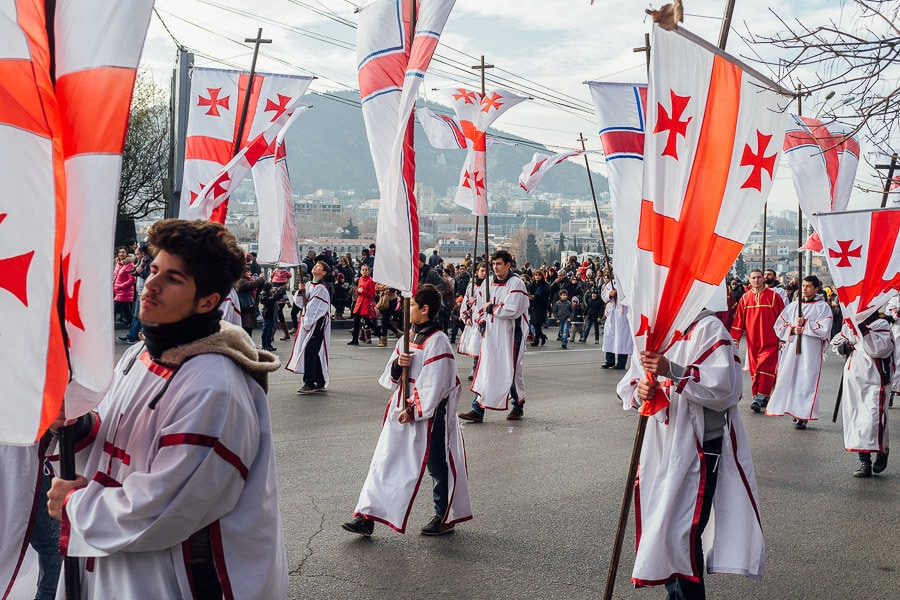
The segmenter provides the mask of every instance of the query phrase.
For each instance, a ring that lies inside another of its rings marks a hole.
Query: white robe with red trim
[[[787,414],[802,420],[817,420],[820,390],[820,380],[824,355],[830,339],[833,317],[829,305],[821,299],[803,305],[803,314],[806,322],[801,331],[800,354],[797,354],[798,334],[792,332],[798,318],[798,303],[792,302],[781,312],[774,326],[775,333],[785,344],[780,353],[777,381],[765,410],[768,416],[781,416]]]
[[[530,302],[524,282],[512,273],[507,279],[499,284],[492,278],[490,290],[490,301],[494,306],[492,314],[482,313],[482,321],[486,325],[476,372],[470,390],[478,395],[478,403],[486,409],[504,410],[508,408],[510,389],[514,384],[520,403],[525,401],[524,375],[522,367],[529,328],[527,314]],[[520,332],[520,339],[517,346],[515,338],[517,327]]]
[[[130,347],[116,366],[113,383],[105,399],[102,422],[92,445],[76,454],[78,472],[88,477],[89,485],[71,492],[63,508],[61,550],[66,556],[93,557],[82,561],[82,599],[141,598],[193,598],[189,580],[189,535],[208,526],[213,561],[226,598],[269,600],[287,598],[287,568],[276,485],[272,436],[266,396],[260,385],[222,354],[202,354],[187,361],[173,377],[172,370],[151,361],[143,344]],[[171,377],[169,386],[153,409],[148,407]]]
[[[242,327],[242,321],[240,307],[240,302],[235,289],[232,289],[226,299],[222,301],[219,308],[222,312],[222,320],[230,323],[238,327]]]
[[[27,446],[16,446],[0,444],[0,598],[6,598],[7,593],[14,588],[33,597],[36,586],[36,553],[30,548],[28,535],[34,521],[34,511],[38,502],[46,503],[46,498],[37,498],[42,466],[37,443]]]
[[[834,352],[845,341],[854,345],[854,350],[847,359],[843,371],[843,389],[841,405],[845,446],[846,450],[853,452],[883,451],[889,444],[888,435],[887,398],[891,383],[883,384],[880,372],[883,362],[891,370],[894,344],[890,325],[883,319],[879,319],[868,325],[868,333],[858,337],[846,324],[831,342]]]
[[[606,320],[604,326],[602,348],[603,352],[608,352],[616,354],[631,354],[634,348],[633,338],[627,317],[628,309],[626,305],[622,303],[622,298],[617,295],[622,293],[618,288],[616,297],[611,297],[611,293],[614,288],[608,281],[601,290],[601,297],[606,304],[605,309]]]
[[[896,392],[900,392],[900,296],[895,296],[885,305],[885,313],[893,317],[895,321],[891,324],[891,328],[894,344],[894,351],[893,355],[894,371],[891,384],[891,391]]]
[[[393,391],[386,410],[381,433],[353,515],[363,515],[387,525],[401,533],[405,531],[412,504],[425,473],[434,414],[442,400],[447,399],[445,434],[449,503],[443,523],[452,524],[472,519],[464,442],[456,415],[460,393],[460,386],[452,346],[444,332],[435,331],[426,340],[423,347],[410,344],[411,362],[409,369],[414,422],[402,424],[397,420],[403,409],[399,382],[391,378],[391,366],[403,348],[404,337],[399,339],[379,381],[382,386]]]
[[[320,283],[307,283],[305,287],[304,310],[293,345],[291,355],[285,367],[289,371],[300,374],[304,373],[304,354],[311,335],[319,319],[325,317],[324,332],[324,338],[319,350],[319,358],[321,362],[325,386],[329,383],[328,358],[330,353],[331,335],[330,295],[326,286]]]
[[[684,379],[671,382],[668,391],[671,405],[648,419],[635,488],[635,508],[637,535],[637,549],[632,580],[638,586],[659,585],[678,577],[697,579],[699,575],[691,550],[695,524],[703,501],[706,456],[702,452],[704,436],[704,407],[717,411],[727,411],[721,458],[718,465],[718,481],[709,522],[702,536],[707,572],[742,574],[754,579],[761,578],[765,561],[765,545],[761,528],[756,480],[748,443],[737,404],[741,397],[742,381],[740,366],[729,333],[718,319],[710,314],[699,320],[685,339],[675,342],[664,356],[686,369]],[[644,375],[638,364],[620,382],[617,390],[627,411],[641,404],[635,394],[638,378]],[[670,381],[660,376],[660,383]]]
[[[461,319],[466,323],[457,345],[457,352],[468,356],[479,357],[483,337],[478,328],[478,323],[482,318],[482,314],[484,303],[484,297],[485,281],[479,286],[467,286],[461,310]]]

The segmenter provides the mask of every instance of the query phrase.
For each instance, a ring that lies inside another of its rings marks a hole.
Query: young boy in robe
[[[438,536],[452,532],[455,524],[472,518],[468,486],[465,454],[461,431],[456,416],[460,387],[452,346],[437,322],[441,306],[441,295],[433,285],[422,285],[410,300],[410,353],[403,353],[404,338],[399,339],[379,381],[382,386],[392,391],[379,439],[352,520],[342,525],[345,530],[367,537],[373,533],[375,520],[381,522],[401,533],[405,532],[410,510],[426,466],[433,480],[434,517],[420,530],[423,535]],[[402,399],[401,381],[403,367],[409,368],[409,393],[406,401]]]

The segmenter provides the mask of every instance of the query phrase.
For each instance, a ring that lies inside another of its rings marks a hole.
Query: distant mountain
[[[312,93],[305,96],[313,108],[299,118],[287,134],[288,160],[294,193],[304,195],[318,189],[354,189],[362,198],[377,197],[377,185],[360,108],[351,103],[360,99],[357,92],[339,92],[330,97]],[[417,181],[434,189],[438,196],[442,196],[447,189],[458,184],[459,174],[465,154],[464,150],[437,150],[429,144],[420,125],[416,122]],[[488,156],[488,183],[505,181],[515,183],[524,164],[530,161],[534,152],[554,153],[533,142],[491,129],[491,133],[515,140],[522,140],[529,145],[508,146],[502,145],[494,146]],[[568,161],[552,169],[542,181],[539,191],[586,197],[590,194],[587,178],[583,167]],[[594,184],[598,193],[607,190],[606,178],[594,172]],[[446,113],[448,108],[425,101],[419,104]]]

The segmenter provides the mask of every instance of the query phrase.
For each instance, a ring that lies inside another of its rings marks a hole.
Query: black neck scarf
[[[160,325],[142,324],[142,331],[145,343],[151,358],[158,359],[166,350],[189,343],[208,336],[219,331],[222,312],[218,309],[205,313],[197,313],[178,322]]]

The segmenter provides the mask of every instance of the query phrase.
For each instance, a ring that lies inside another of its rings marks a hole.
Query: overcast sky
[[[443,32],[442,40],[423,87],[429,100],[441,101],[431,89],[461,84],[478,88],[477,72],[470,69],[482,56],[497,68],[489,70],[487,88],[504,86],[503,79],[528,88],[535,99],[512,109],[495,122],[495,127],[540,142],[560,151],[575,148],[580,131],[589,137],[588,149],[600,149],[589,91],[583,82],[594,79],[646,83],[645,56],[632,48],[643,45],[644,36],[651,28],[643,10],[651,4],[634,0],[575,0],[458,0]],[[316,75],[311,91],[356,89],[355,6],[366,3],[361,0],[156,0],[157,15],[152,18],[142,62],[153,70],[159,83],[166,84],[175,60],[175,41],[195,52],[198,65],[249,69],[253,45],[242,42],[263,27],[263,37],[274,41],[262,47],[257,68],[264,71]],[[750,28],[755,34],[775,32],[782,27],[769,9],[786,19],[798,19],[808,25],[823,23],[829,18],[845,23],[850,17],[839,0],[737,0],[727,50],[748,59],[761,51],[775,57],[771,49],[749,48],[740,37]],[[726,0],[685,0],[685,27],[714,43],[718,41]],[[781,166],[769,203],[774,211],[797,206],[787,167]],[[878,194],[854,192],[849,208],[878,205]],[[871,187],[874,183],[873,171],[862,162],[857,180]],[[803,112],[814,114],[825,98],[806,99]],[[592,168],[605,173],[602,156],[591,157]]]

